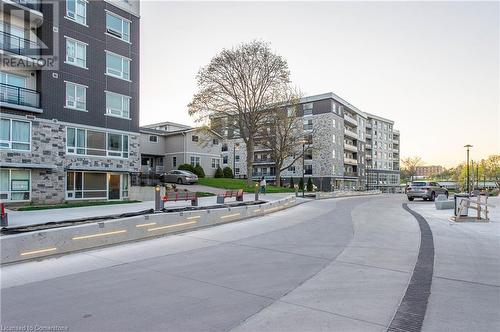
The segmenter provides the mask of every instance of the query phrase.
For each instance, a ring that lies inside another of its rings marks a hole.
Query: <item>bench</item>
[[[452,209],[454,209],[454,201],[452,200],[448,200],[447,196],[442,194],[440,194],[435,200],[435,206],[437,210]]]
[[[162,201],[165,202],[189,201],[191,201],[191,205],[194,206],[198,206],[198,198],[196,192],[180,191],[168,192],[168,190],[164,196],[162,196]]]
[[[243,201],[243,189],[239,189],[237,190],[231,190],[227,191],[223,194],[221,194],[217,195],[217,202],[218,204],[222,204],[225,202],[225,198],[230,198],[235,197],[236,199],[236,201]]]

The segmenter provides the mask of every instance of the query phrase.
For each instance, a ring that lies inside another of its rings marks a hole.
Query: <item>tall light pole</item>
[[[469,151],[473,146],[469,144],[468,144],[464,146],[467,150],[467,180],[466,185],[467,189],[467,193],[470,194],[470,184],[469,167]]]

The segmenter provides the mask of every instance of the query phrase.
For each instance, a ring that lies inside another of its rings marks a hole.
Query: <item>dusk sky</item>
[[[453,165],[465,159],[464,144],[472,144],[471,159],[479,159],[500,152],[499,63],[499,3],[455,2],[306,2],[177,2],[141,1],[141,125],[165,121],[194,124],[187,112],[187,106],[196,90],[195,76],[201,66],[206,65],[220,50],[256,39],[270,42],[273,50],[287,59],[294,83],[307,95],[334,92],[363,111],[376,114],[394,120],[396,128],[401,131],[401,156],[421,156],[426,164]]]

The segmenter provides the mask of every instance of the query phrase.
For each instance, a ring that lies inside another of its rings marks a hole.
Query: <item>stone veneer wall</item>
[[[66,155],[66,126],[60,123],[44,120],[36,119],[31,121],[32,127],[32,134],[31,151],[20,151],[0,150],[0,160],[7,163],[29,163],[51,167],[55,166],[55,169],[31,169],[31,202],[36,203],[58,203],[65,200],[66,168],[89,170],[101,170],[132,172],[138,172],[140,168],[139,135],[129,134],[129,159]]]

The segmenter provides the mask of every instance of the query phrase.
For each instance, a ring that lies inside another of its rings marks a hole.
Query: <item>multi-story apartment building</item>
[[[153,173],[160,174],[177,168],[182,164],[200,165],[204,170],[206,176],[210,177],[214,175],[217,168],[221,166],[221,161],[222,137],[214,132],[170,122],[164,122],[156,124],[148,125],[140,128],[141,173]]]
[[[443,172],[444,168],[441,166],[432,165],[430,166],[417,166],[415,170],[416,172],[416,176],[425,178],[431,176],[439,174]]]
[[[368,189],[379,189],[385,192],[394,192],[398,189],[400,182],[400,168],[399,164],[400,154],[400,136],[398,131],[393,129],[394,122],[376,115],[367,113],[366,133],[367,185]]]
[[[125,0],[88,1],[84,0],[46,1],[32,0],[1,0],[0,5],[0,105],[1,109],[0,146],[0,197],[3,202],[57,203],[66,200],[106,199],[124,199],[128,198],[129,174],[140,170],[139,134],[139,1]]]
[[[306,143],[304,147],[305,151],[304,161],[300,160],[281,173],[282,177],[286,184],[292,177],[297,182],[304,172],[306,178],[310,177],[320,190],[343,189],[361,189],[374,188],[393,191],[399,184],[399,133],[393,130],[393,122],[389,120],[383,120],[391,125],[383,131],[387,135],[382,134],[381,143],[377,140],[377,163],[373,165],[372,127],[374,119],[383,119],[369,114],[360,110],[345,100],[333,93],[327,93],[319,95],[305,97],[301,100],[298,114],[303,122],[303,127]],[[220,134],[227,138],[223,145],[222,156],[222,167],[228,166],[234,168],[234,172],[237,177],[248,177],[246,163],[246,149],[242,140],[230,125],[222,125],[219,130]],[[270,150],[257,145],[255,149],[252,177],[259,178],[263,176],[270,180],[274,180],[276,172],[275,164],[270,155]],[[383,185],[375,185],[369,174],[380,173],[378,181],[384,181]],[[378,152],[378,143],[386,150]],[[385,180],[386,174],[390,174],[389,179]],[[379,163],[379,152],[382,154]]]

